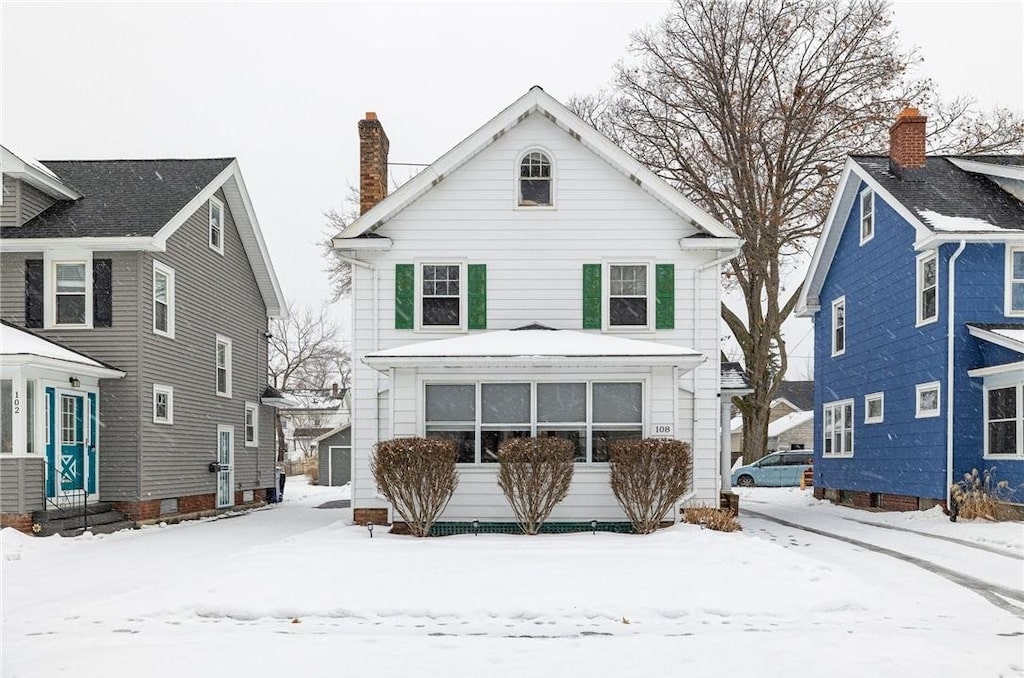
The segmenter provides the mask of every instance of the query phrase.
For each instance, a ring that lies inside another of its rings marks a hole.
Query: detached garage
[[[352,470],[351,428],[349,423],[323,435],[315,440],[318,452],[318,458],[319,484],[325,486],[342,486],[350,483]]]

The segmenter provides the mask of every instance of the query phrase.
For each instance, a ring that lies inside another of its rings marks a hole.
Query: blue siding
[[[939,321],[916,328],[916,275],[918,254],[914,249],[915,230],[876,194],[874,239],[863,245],[859,243],[860,200],[855,201],[819,296],[821,309],[815,316],[815,457],[815,484],[828,488],[944,499],[946,492],[946,409],[950,391],[946,383],[948,261],[959,245],[947,243],[938,249]],[[971,337],[965,324],[1008,322],[1003,312],[1005,252],[1003,244],[969,243],[956,262],[956,293],[954,332],[954,481],[973,468],[998,467],[997,478],[1024,489],[1024,460],[984,461],[983,379],[968,377],[968,369],[1022,360],[1023,355]],[[821,458],[824,403],[851,398],[855,401],[854,454],[852,458]],[[941,382],[940,417],[918,419],[915,415],[915,385],[932,381]],[[846,295],[847,345],[844,355],[831,357],[831,301]],[[884,391],[884,423],[864,424],[864,395]],[[1024,498],[1024,490],[1018,491],[1017,500]]]

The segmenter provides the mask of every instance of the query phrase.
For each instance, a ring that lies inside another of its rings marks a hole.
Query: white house
[[[369,467],[374,444],[392,437],[446,435],[458,442],[460,484],[441,521],[513,521],[512,514],[496,482],[496,449],[502,440],[521,435],[557,435],[575,442],[578,462],[568,497],[553,511],[550,521],[621,521],[626,519],[609,488],[608,442],[624,437],[666,436],[692,443],[695,480],[686,501],[717,505],[728,482],[728,459],[723,465],[719,349],[720,266],[735,255],[741,242],[734,234],[536,86],[392,194],[386,195],[388,138],[373,112],[359,123],[361,215],[334,239],[334,246],[353,267],[352,303],[353,351],[353,509],[356,522],[389,523],[391,506],[378,495]]]

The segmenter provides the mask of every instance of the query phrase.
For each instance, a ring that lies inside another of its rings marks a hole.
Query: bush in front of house
[[[994,521],[1018,520],[1018,514],[1007,502],[1009,489],[1007,481],[995,481],[995,468],[989,468],[980,473],[976,468],[965,474],[964,478],[951,487],[951,497],[954,504],[956,517],[967,519],[982,519]]]
[[[398,438],[377,443],[371,461],[371,470],[380,493],[392,504],[395,510],[407,524],[412,535],[419,537],[428,536],[432,525],[448,504],[458,485],[458,477],[456,469],[457,449],[453,440],[439,438]]]
[[[620,440],[610,444],[610,482],[613,493],[632,524],[635,531],[640,534],[648,534],[655,531],[668,513],[689,488],[692,475],[692,457],[689,443],[672,439],[650,438],[639,440]]]
[[[740,524],[731,510],[704,506],[685,508],[683,516],[685,522],[699,525],[715,531],[731,532],[741,530]]]
[[[527,534],[537,534],[553,509],[568,493],[574,469],[574,459],[575,447],[571,441],[555,437],[525,438],[511,438],[502,443],[498,452],[498,483],[510,505],[522,531]]]

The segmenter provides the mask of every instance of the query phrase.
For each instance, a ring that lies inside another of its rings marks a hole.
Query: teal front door
[[[45,392],[46,470],[45,484],[47,500],[60,507],[73,498],[96,493],[96,478],[97,452],[95,447],[97,394],[68,391],[47,387]]]

